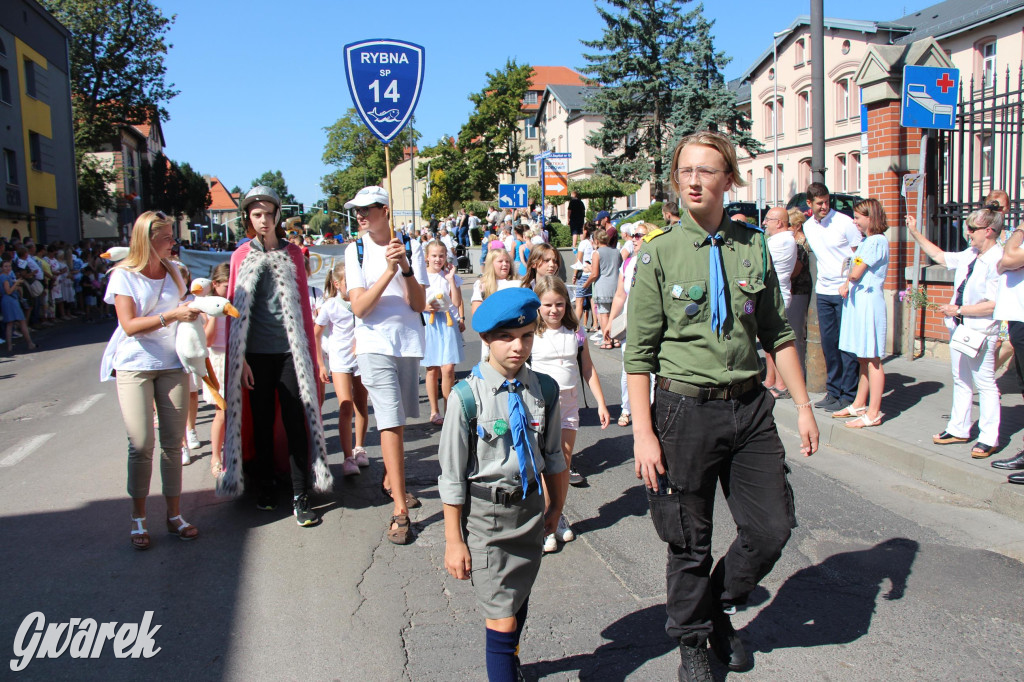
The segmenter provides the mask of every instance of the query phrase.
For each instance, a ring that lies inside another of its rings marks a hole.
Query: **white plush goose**
[[[218,406],[222,410],[226,408],[226,404],[219,391],[219,386],[209,356],[203,322],[201,316],[190,322],[179,321],[176,332],[176,352],[186,372],[199,376],[210,389]],[[236,308],[225,298],[217,296],[206,296],[200,295],[188,304],[190,308],[214,317],[226,315],[237,318],[239,314]],[[192,282],[191,291],[195,294],[204,290],[201,278]]]

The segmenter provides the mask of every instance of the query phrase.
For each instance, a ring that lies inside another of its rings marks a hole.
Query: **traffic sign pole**
[[[924,180],[927,139],[927,131],[923,129],[920,142],[919,171],[922,177],[917,190],[916,221],[921,233],[927,237],[926,216],[922,217],[924,193],[926,184]],[[915,344],[917,324],[917,310],[914,306],[910,306],[909,329],[905,336],[904,351],[911,361],[916,360],[916,351]],[[921,248],[918,242],[914,239],[914,256],[912,278],[912,291],[916,292],[919,286],[921,261]]]

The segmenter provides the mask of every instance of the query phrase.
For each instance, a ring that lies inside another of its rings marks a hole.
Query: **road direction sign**
[[[563,153],[548,151],[546,151],[541,153],[534,156],[534,160],[550,159],[555,158],[569,159],[572,155],[568,152],[561,152]]]
[[[424,49],[420,46],[404,41],[388,39],[362,41],[346,45],[344,49],[345,68],[351,96],[357,111],[369,130],[385,144],[389,143],[405,126],[411,118],[421,92],[424,70]]]
[[[527,208],[529,199],[528,194],[528,189],[526,184],[499,184],[499,208]]]
[[[956,119],[959,91],[960,71],[955,68],[914,66],[904,66],[904,78],[901,113],[901,126],[952,130]]]
[[[545,196],[566,196],[568,193],[568,160],[570,155],[567,154],[563,156],[553,156],[543,160],[542,161],[544,180],[544,192]]]

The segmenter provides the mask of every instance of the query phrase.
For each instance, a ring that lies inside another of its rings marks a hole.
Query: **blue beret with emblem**
[[[510,287],[495,292],[486,298],[477,309],[472,318],[472,329],[480,334],[503,328],[518,328],[534,322],[537,317],[540,301],[536,294],[530,288],[516,287]]]

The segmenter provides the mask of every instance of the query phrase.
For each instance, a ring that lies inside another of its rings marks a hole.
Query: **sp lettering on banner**
[[[407,124],[411,118],[419,98],[423,82],[424,66],[424,49],[420,46],[404,41],[387,39],[361,41],[346,45],[344,49],[345,68],[350,92],[355,107],[364,123],[376,137],[386,144],[396,137]]]

